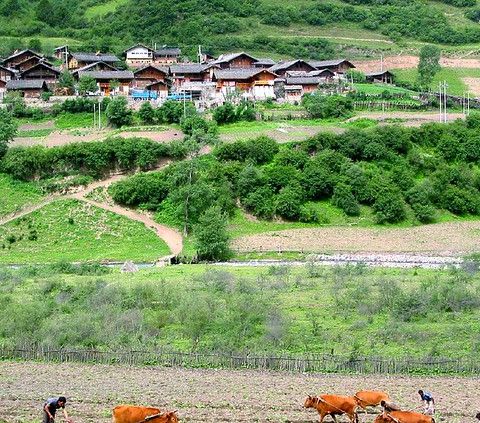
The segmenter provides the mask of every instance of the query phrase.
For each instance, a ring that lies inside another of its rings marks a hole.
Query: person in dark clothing
[[[435,402],[433,397],[431,393],[427,392],[422,391],[424,390],[419,390],[418,393],[421,397],[422,403],[423,401],[424,410],[424,414],[429,415],[433,415],[435,412]]]
[[[72,421],[69,417],[67,412],[65,408],[66,402],[66,398],[63,396],[54,398],[50,398],[44,403],[43,410],[43,418],[42,423],[54,423],[56,412],[59,408],[63,409],[64,418],[68,423],[72,423]]]

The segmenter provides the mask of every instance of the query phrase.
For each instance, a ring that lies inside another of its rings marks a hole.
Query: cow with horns
[[[354,397],[341,396],[337,395],[332,395],[310,396],[309,394],[304,403],[304,408],[315,408],[320,415],[319,423],[322,423],[324,419],[327,415],[331,416],[336,423],[336,416],[346,414],[352,423],[358,423],[358,417],[356,411],[358,407],[357,403]]]

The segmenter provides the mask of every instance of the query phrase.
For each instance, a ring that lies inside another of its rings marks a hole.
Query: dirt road
[[[361,389],[381,389],[388,392],[396,403],[407,409],[412,409],[419,406],[417,390],[423,388],[433,392],[441,418],[436,420],[451,423],[472,423],[476,421],[473,416],[480,408],[480,398],[478,394],[478,378],[386,376],[350,376],[252,371],[205,370],[171,368],[145,367],[141,368],[100,365],[80,365],[73,363],[53,364],[10,362],[0,362],[0,417],[12,423],[39,420],[42,402],[50,396],[65,394],[68,400],[67,405],[70,413],[76,423],[111,423],[111,408],[122,403],[158,406],[163,409],[177,410],[182,422],[289,422],[301,423],[318,421],[318,412],[302,407],[306,394],[333,393],[351,395]],[[375,415],[361,415],[360,422],[373,422]],[[339,422],[346,422],[346,418],[339,418]]]
[[[419,60],[418,56],[409,55],[399,55],[397,56],[388,56],[383,58],[383,69],[393,70],[394,69],[406,69],[417,68]],[[451,68],[465,68],[478,69],[480,66],[480,59],[472,58],[449,58],[443,57],[440,61],[440,66]],[[380,57],[374,60],[356,61],[354,63],[358,70],[365,72],[372,72],[379,71],[382,65]]]

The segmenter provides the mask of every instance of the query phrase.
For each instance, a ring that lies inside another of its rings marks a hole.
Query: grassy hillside
[[[13,179],[11,176],[0,173],[0,218],[5,215],[15,212],[19,210],[28,204],[32,204],[39,201],[43,196],[39,188],[35,183],[25,182]]]
[[[170,253],[165,243],[140,223],[74,200],[58,200],[22,218],[18,219],[0,227],[0,262],[7,263],[49,263],[61,260],[72,261],[106,260],[119,261],[125,260],[144,261],[153,261]]]
[[[13,344],[21,341],[40,342],[67,347],[77,346],[103,348],[129,347],[142,349],[165,345],[184,351],[203,350],[267,351],[272,353],[291,352],[301,355],[313,352],[390,357],[411,356],[475,357],[480,347],[478,336],[480,312],[480,275],[458,271],[394,270],[369,270],[363,267],[328,268],[311,265],[301,268],[272,267],[268,268],[207,268],[187,265],[145,270],[135,274],[105,273],[104,269],[84,266],[79,269],[64,265],[40,269],[0,270],[2,281],[0,300],[5,317],[0,320],[0,341]]]
[[[51,50],[52,44],[70,43],[79,48],[110,50],[119,53],[134,42],[181,45],[186,54],[194,58],[198,43],[215,53],[227,50],[247,49],[258,55],[268,54],[277,57],[303,56],[320,59],[340,54],[352,56],[371,55],[378,51],[391,52],[417,48],[423,42],[457,46],[474,44],[480,42],[480,29],[474,21],[477,9],[476,0],[449,1],[393,0],[378,2],[370,0],[330,0],[323,2],[311,0],[292,0],[280,4],[271,0],[186,1],[108,0],[38,0],[30,3],[25,0],[0,0],[0,36],[9,37],[0,50],[0,55],[5,55],[16,46],[27,45],[32,38],[39,38],[46,50]]]

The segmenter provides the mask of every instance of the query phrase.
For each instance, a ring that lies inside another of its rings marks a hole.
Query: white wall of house
[[[153,52],[147,48],[140,46],[136,46],[138,47],[133,48],[126,53],[126,62],[131,65],[138,65],[140,66],[145,64],[152,63],[153,59]]]
[[[252,89],[252,94],[255,100],[265,100],[271,98],[275,98],[274,89],[273,85],[254,85]]]

